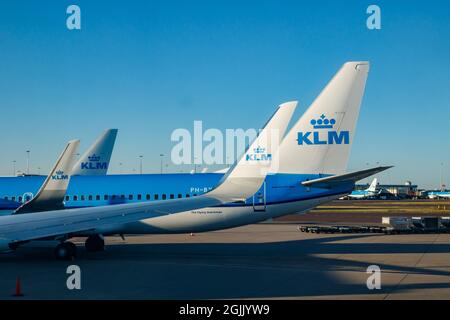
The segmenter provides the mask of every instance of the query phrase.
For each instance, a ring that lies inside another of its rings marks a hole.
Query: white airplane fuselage
[[[253,206],[217,207],[206,208],[147,219],[136,222],[96,229],[93,233],[100,233],[105,235],[112,234],[160,234],[183,233],[191,233],[206,232],[237,227],[249,224],[256,223],[291,214],[300,214],[305,213],[310,210],[319,205],[332,201],[341,197],[346,194],[340,194],[338,195],[326,196],[314,199],[283,203],[279,204],[267,205],[264,211],[256,211]],[[88,235],[92,233],[84,233],[81,235]]]

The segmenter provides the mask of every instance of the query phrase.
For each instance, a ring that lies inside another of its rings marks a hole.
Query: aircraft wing
[[[10,244],[45,238],[64,237],[79,232],[93,230],[100,227],[131,222],[149,218],[222,204],[221,200],[212,197],[208,197],[206,194],[198,197],[160,201],[156,201],[148,203],[127,204],[103,207],[96,207],[42,212],[38,214],[31,213],[25,214],[0,217],[0,242],[6,241]]]
[[[15,210],[13,214],[20,214],[53,210],[59,210],[64,208],[64,203],[63,203],[67,188],[69,184],[72,168],[75,161],[75,156],[79,146],[79,140],[74,140],[69,142],[60,156],[41,187],[35,197],[29,201],[25,203]]]
[[[230,170],[213,190],[200,196],[188,198],[107,206],[42,212],[38,214],[26,214],[0,217],[0,249],[4,250],[22,242],[46,238],[60,238],[69,237],[74,233],[93,230],[97,228],[137,221],[149,218],[213,206],[229,202],[242,201],[250,197],[258,191],[262,185],[267,173],[273,170],[271,157],[266,157],[267,161],[253,161],[252,154],[257,151],[269,154],[277,152],[282,137],[295,108],[298,103],[292,102],[280,106],[264,128],[259,136],[255,139],[241,159]]]
[[[336,184],[341,184],[346,182],[355,183],[355,182],[375,174],[386,170],[392,168],[392,166],[383,166],[364,170],[345,174],[326,177],[307,181],[303,181],[301,184],[304,186],[309,187],[329,189],[333,188]]]

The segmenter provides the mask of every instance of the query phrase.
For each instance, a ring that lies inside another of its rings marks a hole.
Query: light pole
[[[160,160],[161,158],[160,163],[160,171],[162,175],[163,172],[163,160],[164,154],[160,154]]]
[[[13,176],[17,175],[16,174],[16,160],[11,161],[13,162]]]
[[[367,185],[371,186],[370,185],[370,177],[367,177]],[[366,163],[367,169],[369,169],[370,163]]]
[[[30,161],[30,150],[28,150],[26,151],[27,155],[27,175],[29,175]]]
[[[40,175],[40,172],[41,168],[40,167],[36,168],[38,169],[38,175]]]
[[[143,157],[142,155],[139,156],[140,160],[140,173],[142,176],[142,171]]]
[[[122,167],[123,163],[121,161],[119,164],[119,169],[120,167],[119,171],[120,169],[120,174],[124,173],[123,172]]]
[[[440,190],[443,191],[444,191],[443,188],[443,163],[441,163],[440,172]]]

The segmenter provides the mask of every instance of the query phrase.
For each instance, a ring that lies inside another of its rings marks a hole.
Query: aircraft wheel
[[[58,245],[55,249],[54,254],[55,252],[55,257],[59,260],[70,260],[76,256],[76,245],[71,242],[63,242]]]
[[[85,243],[85,247],[88,252],[95,252],[104,251],[105,247],[105,243],[104,238],[100,235],[92,235],[88,237]]]

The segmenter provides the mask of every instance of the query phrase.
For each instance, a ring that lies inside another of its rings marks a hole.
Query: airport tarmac
[[[22,248],[15,253],[0,256],[0,299],[450,299],[450,234],[393,235],[373,234],[340,234],[332,235],[300,233],[296,223],[263,223],[228,230],[192,235],[154,235],[129,237],[124,241],[118,237],[107,238],[107,251],[99,253],[87,253],[82,246],[82,239],[78,239],[78,258],[71,263],[54,260],[52,246],[35,245]],[[72,263],[81,267],[81,290],[68,290],[66,286],[66,267]],[[369,290],[365,284],[369,275],[365,272],[370,265],[378,265],[382,269],[381,290]],[[15,298],[11,296],[15,289],[16,277],[20,277],[25,297]]]

